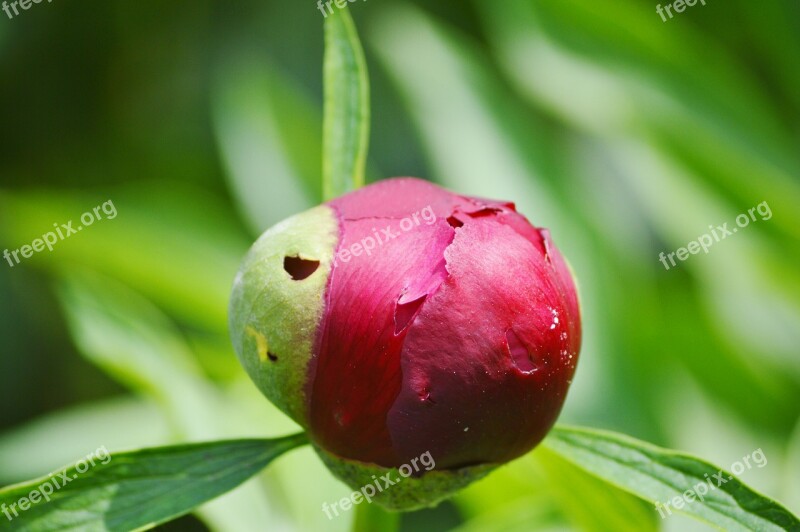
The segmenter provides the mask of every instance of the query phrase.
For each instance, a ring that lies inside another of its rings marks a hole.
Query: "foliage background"
[[[404,174],[424,177],[465,193],[513,200],[536,225],[549,227],[579,277],[586,332],[579,370],[561,421],[618,430],[663,446],[689,451],[724,467],[762,447],[770,464],[744,472],[742,480],[800,511],[800,273],[800,171],[800,5],[793,1],[709,0],[664,23],[649,0],[508,0],[504,2],[356,2],[350,5],[367,52],[372,90],[371,179]],[[270,224],[320,201],[322,15],[311,2],[131,1],[38,4],[11,21],[0,16],[0,248],[15,249],[110,198],[120,214],[12,268],[0,264],[0,486],[43,474],[105,445],[111,450],[224,437],[273,436],[291,432],[293,424],[262,399],[241,370],[226,339],[226,297],[239,261],[254,238]],[[535,451],[434,510],[403,516],[407,530],[707,529],[678,515],[662,522],[652,507],[607,487],[542,451]],[[291,453],[242,489],[167,527],[179,530],[346,530],[352,515],[329,522],[319,508],[347,494],[307,449]],[[657,260],[659,251],[672,251],[765,200],[774,214],[667,272]]]

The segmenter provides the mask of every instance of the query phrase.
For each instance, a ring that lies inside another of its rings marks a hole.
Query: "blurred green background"
[[[742,480],[800,512],[800,89],[800,4],[793,0],[708,0],[663,23],[650,0],[537,0],[350,3],[365,48],[372,90],[370,179],[414,174],[466,194],[512,200],[535,225],[548,227],[579,277],[586,337],[578,370],[561,422],[612,429],[698,455],[724,468],[761,447],[769,463],[743,473]],[[0,248],[13,250],[110,199],[119,213],[12,268],[0,263],[0,486],[40,475],[104,446],[114,451],[175,442],[289,433],[294,425],[260,396],[239,366],[226,337],[226,301],[237,266],[250,243],[269,225],[320,201],[322,16],[313,2],[55,1],[0,22]],[[652,507],[602,484],[544,451],[534,451],[435,509],[403,515],[404,530],[706,530],[710,528],[677,515],[662,522]],[[308,449],[292,452],[242,488],[165,528],[176,530],[348,530],[353,513],[329,522],[320,506],[348,494]],[[657,259],[766,200],[774,214],[667,271]]]

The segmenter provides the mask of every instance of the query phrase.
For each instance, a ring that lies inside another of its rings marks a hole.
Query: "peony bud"
[[[398,178],[376,183],[293,217],[268,230],[253,246],[235,282],[231,306],[231,329],[235,348],[245,368],[264,394],[306,430],[325,463],[356,490],[372,481],[373,476],[394,470],[393,478],[410,477],[380,493],[376,500],[391,508],[408,509],[431,504],[499,465],[522,455],[539,443],[556,421],[574,373],[581,341],[578,296],[569,269],[545,229],[536,228],[515,211],[514,204],[460,196],[418,179]],[[435,469],[409,467],[427,453],[435,462]]]

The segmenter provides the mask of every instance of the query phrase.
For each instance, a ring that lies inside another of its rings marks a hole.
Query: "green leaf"
[[[626,492],[608,485],[545,447],[539,447],[530,457],[531,461],[543,473],[541,481],[576,530],[593,531],[613,530],[617,532],[644,532],[657,530],[658,515],[650,509],[646,503]]]
[[[178,436],[198,441],[218,439],[224,437],[219,431],[217,393],[203,377],[202,372],[174,324],[151,302],[122,284],[92,273],[76,269],[64,272],[57,286],[57,293],[62,304],[73,340],[81,353],[89,360],[113,378],[130,389],[152,398],[163,406]]]
[[[9,513],[0,520],[0,530],[32,531],[71,530],[143,530],[178,517],[238,486],[260,471],[276,457],[308,441],[304,433],[277,439],[225,441],[157,448],[115,454],[99,453],[92,458],[93,465],[86,459],[64,470],[65,477],[61,472],[0,490],[0,508]],[[41,493],[27,510],[22,510],[20,503],[33,493]],[[61,484],[64,478],[72,479],[58,490],[56,483]],[[47,501],[41,494],[50,491]]]
[[[222,392],[205,379],[182,335],[169,318],[148,300],[124,285],[90,272],[71,270],[65,272],[58,285],[58,294],[62,303],[73,340],[83,356],[125,386],[157,402],[163,409],[173,438],[197,442],[227,439],[245,434],[249,437],[268,437],[274,434],[262,433],[256,420],[264,420],[263,415],[247,415],[247,401],[226,399]],[[249,483],[232,493],[198,509],[197,513],[212,529],[251,530],[267,520],[277,521],[282,512],[282,506],[266,500],[266,488],[260,483]],[[256,392],[253,400],[264,401]],[[104,444],[113,448],[113,443],[105,439]],[[231,354],[226,357],[235,363],[235,357]],[[138,447],[128,442],[125,447]],[[274,423],[269,425],[274,430]]]
[[[327,200],[363,186],[369,136],[369,86],[365,58],[353,21],[346,9],[339,9],[327,17],[325,23],[323,154],[323,197]]]
[[[123,282],[191,326],[227,337],[227,308],[231,282],[251,241],[236,220],[233,210],[217,197],[198,187],[174,181],[160,180],[99,191],[73,190],[0,190],[0,240],[8,243],[3,247],[16,248],[53,229],[53,223],[78,222],[82,213],[111,198],[119,213],[115,218],[103,220],[55,245],[52,252],[39,253],[25,262],[25,267],[42,268],[51,272],[68,264],[82,266]]]
[[[691,456],[664,449],[624,436],[604,431],[590,429],[557,427],[550,434],[543,445],[567,460],[611,484],[656,504],[655,510],[665,519],[674,512],[680,511],[727,530],[800,530],[800,521],[780,504],[756,492],[728,473],[713,465]],[[671,501],[677,497],[684,501],[679,511]],[[690,503],[683,494],[690,491],[696,495]]]
[[[160,446],[173,443],[166,416],[159,409],[155,402],[132,396],[119,396],[66,407],[48,413],[0,434],[0,486],[18,482],[38,475],[44,470],[51,471],[96,447],[98,441],[108,448],[140,448]]]

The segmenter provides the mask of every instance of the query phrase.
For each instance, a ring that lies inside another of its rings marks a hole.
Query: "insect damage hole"
[[[502,209],[493,207],[485,207],[478,210],[471,212],[465,213],[472,218],[478,218],[496,215],[502,213]]]
[[[303,280],[312,275],[318,268],[321,263],[317,260],[313,260],[303,259],[299,257],[295,257],[285,256],[283,264],[284,270],[296,281]]]
[[[459,228],[461,227],[465,224],[455,216],[451,216],[447,218],[447,221],[450,226],[454,228]]]

